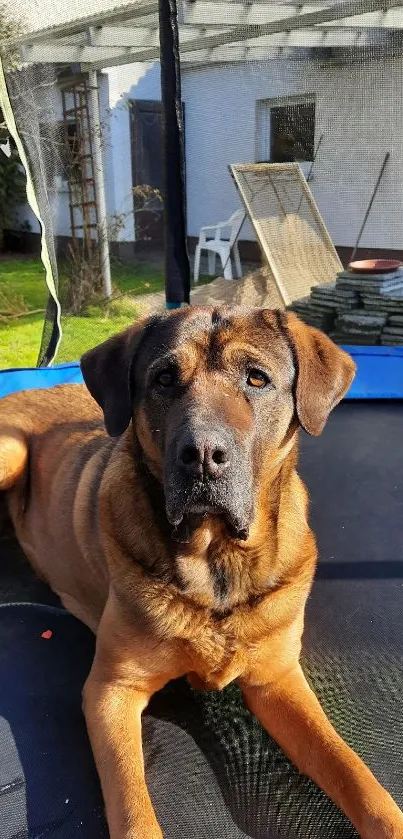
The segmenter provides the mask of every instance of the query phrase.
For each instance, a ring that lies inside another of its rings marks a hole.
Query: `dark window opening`
[[[315,102],[270,107],[270,157],[272,163],[282,163],[300,161],[313,161],[314,156],[315,130]]]

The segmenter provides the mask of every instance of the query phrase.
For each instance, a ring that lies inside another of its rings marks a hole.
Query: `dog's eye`
[[[254,368],[249,371],[247,378],[247,382],[248,386],[261,389],[267,386],[271,382],[268,376],[260,370]]]
[[[165,388],[172,387],[175,382],[175,373],[171,370],[163,370],[157,375],[156,379],[156,383],[161,387]]]

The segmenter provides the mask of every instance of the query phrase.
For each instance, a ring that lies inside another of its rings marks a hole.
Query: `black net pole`
[[[178,24],[176,0],[159,0],[160,61],[161,65],[161,80],[163,123],[164,216],[166,308],[177,308],[183,303],[190,303],[190,270],[186,238],[184,129],[181,93]]]

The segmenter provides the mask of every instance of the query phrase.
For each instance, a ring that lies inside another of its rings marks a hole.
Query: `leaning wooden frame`
[[[269,268],[270,273],[284,307],[288,306],[295,300],[309,295],[312,287],[334,282],[342,265],[327,229],[302,171],[298,163],[231,164],[229,168]]]

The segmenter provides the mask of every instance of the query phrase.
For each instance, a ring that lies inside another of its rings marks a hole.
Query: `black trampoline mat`
[[[301,438],[301,472],[311,492],[312,522],[318,536],[321,559],[314,588],[308,605],[303,666],[325,709],[341,734],[362,756],[403,807],[403,699],[403,564],[401,532],[403,493],[403,449],[400,444],[403,410],[401,403],[344,403],[333,415],[321,439]],[[194,693],[182,679],[172,683],[154,698],[144,719],[144,748],[148,786],[166,839],[245,839],[352,839],[356,834],[347,821],[316,786],[298,773],[243,707],[237,687],[231,686],[221,693]],[[90,666],[94,642],[90,632],[67,613],[51,606],[20,605],[0,607],[0,839],[77,839],[102,839],[107,836],[101,797],[81,711],[80,691]],[[5,601],[15,597],[52,602],[52,596],[18,564],[17,556],[10,560],[11,543],[1,543],[0,591]],[[49,627],[54,635],[47,641],[40,636]],[[16,560],[18,572],[13,579],[12,564]]]

